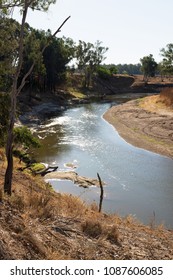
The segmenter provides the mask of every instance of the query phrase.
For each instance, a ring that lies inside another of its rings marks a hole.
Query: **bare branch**
[[[35,65],[35,62],[33,62],[33,63],[28,71],[23,78],[21,83],[17,90],[16,95],[19,95],[21,91],[25,84],[27,78],[31,73],[32,72]],[[50,43],[53,37],[54,38],[58,32],[60,32],[62,27],[67,21],[70,17],[71,16],[67,17],[64,21],[56,31],[50,38],[48,41],[48,42],[43,48],[41,51],[42,55],[43,54],[45,50],[48,46]]]
[[[69,16],[69,17],[64,20],[64,21],[57,30],[52,36],[53,37],[55,37],[58,32],[61,32],[61,29],[62,27],[67,21],[71,16]]]

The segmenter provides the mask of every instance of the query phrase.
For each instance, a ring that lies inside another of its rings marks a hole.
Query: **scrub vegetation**
[[[51,101],[59,109],[83,102],[99,101],[112,100],[120,93],[159,92],[171,83],[173,52],[173,44],[169,44],[160,51],[164,61],[158,65],[151,54],[141,59],[138,65],[104,65],[107,49],[98,39],[95,43],[81,41],[77,42],[70,38],[58,38],[57,35],[70,18],[66,18],[53,34],[49,31],[33,29],[27,21],[27,14],[29,9],[47,11],[50,4],[55,4],[55,0],[46,1],[42,0],[20,1],[0,0],[0,159],[0,259],[173,259],[173,237],[172,230],[166,229],[162,226],[157,227],[152,216],[150,225],[143,225],[130,216],[123,218],[115,214],[111,215],[100,213],[97,204],[87,205],[77,197],[66,194],[57,193],[47,184],[43,180],[41,176],[33,176],[44,168],[43,164],[34,163],[31,159],[29,153],[30,147],[39,147],[39,142],[27,127],[18,122],[18,117],[23,113],[31,112],[36,105],[42,105]],[[140,146],[142,141],[138,139],[141,126],[143,135],[152,133],[150,127],[146,131],[136,119],[133,115],[137,107],[140,116],[141,111],[147,115],[154,110],[152,117],[160,110],[169,111],[170,115],[165,125],[162,120],[161,130],[167,133],[163,141],[168,141],[161,148],[156,144],[156,152],[172,156],[173,152],[171,135],[173,91],[169,88],[163,90],[159,96],[143,100],[128,109],[129,104],[125,105],[124,115],[119,107],[108,116],[109,121],[115,123],[123,136],[131,140],[128,128],[132,125],[135,138]],[[21,10],[22,23],[18,22],[12,18],[13,10],[17,7]],[[51,113],[47,108],[45,113],[41,112],[37,119],[39,122],[42,116],[50,117]],[[155,124],[160,128],[160,122],[155,118]],[[157,143],[156,139],[149,148],[153,150],[153,143]],[[142,72],[144,76],[133,76]],[[132,113],[129,119],[128,113],[131,109]],[[114,119],[117,111],[119,115]],[[148,148],[148,143],[143,146]],[[34,121],[31,116],[30,121]]]
[[[173,238],[172,231],[164,228],[164,226],[157,226],[155,222],[155,217],[151,217],[151,222],[147,225],[143,225],[132,217],[128,216],[123,218],[115,214],[110,215],[98,212],[98,204],[87,205],[77,197],[66,194],[57,193],[50,188],[49,184],[44,183],[40,176],[33,177],[26,170],[22,172],[18,170],[21,166],[16,159],[15,164],[13,184],[13,191],[11,196],[3,194],[2,183],[5,170],[5,166],[3,150],[0,151],[0,163],[1,167],[0,172],[0,210],[0,232],[1,236],[0,245],[0,259],[79,259],[109,259],[173,259]]]

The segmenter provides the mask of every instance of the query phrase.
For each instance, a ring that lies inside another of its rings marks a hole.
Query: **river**
[[[48,120],[35,129],[41,141],[42,146],[36,153],[37,160],[51,164],[57,164],[60,170],[72,170],[64,164],[71,164],[75,166],[75,170],[79,175],[96,178],[98,172],[105,183],[104,191],[103,210],[108,213],[116,213],[124,216],[131,214],[142,222],[146,224],[154,223],[159,224],[163,223],[167,228],[173,228],[173,177],[172,173],[173,167],[173,160],[163,156],[132,146],[122,139],[113,127],[102,118],[103,114],[112,105],[109,103],[100,104],[95,102],[92,104],[80,105],[62,112],[59,116]],[[78,196],[88,203],[99,202],[99,188],[93,187],[86,189],[81,188],[68,181],[59,181],[52,178],[51,183],[55,190],[62,192],[66,192]]]

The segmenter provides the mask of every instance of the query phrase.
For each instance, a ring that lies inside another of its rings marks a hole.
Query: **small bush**
[[[30,167],[31,171],[35,173],[41,171],[45,169],[45,165],[41,163],[33,163]]]
[[[35,217],[39,218],[41,220],[45,220],[53,218],[55,214],[55,208],[56,208],[52,203],[52,196],[51,196],[49,191],[45,192],[47,193],[34,193],[29,196],[27,204],[28,210],[30,214],[30,216],[34,218]]]
[[[119,237],[118,231],[116,225],[108,225],[101,221],[98,221],[96,217],[95,219],[88,219],[83,223],[82,224],[82,231],[88,236],[92,238],[99,238],[101,237],[111,242],[112,243],[117,243],[118,241],[118,235]]]
[[[173,104],[173,88],[167,88],[163,90],[162,90],[159,96],[159,102],[161,102],[165,104],[167,106],[172,106]]]
[[[111,77],[111,71],[108,69],[104,67],[100,66],[97,68],[97,73],[99,77],[99,78],[104,79],[109,79],[107,78]]]
[[[103,231],[101,223],[97,221],[89,220],[89,219],[85,221],[82,225],[82,231],[87,235],[90,237],[94,238],[98,238],[102,233]]]
[[[65,215],[72,217],[82,217],[84,214],[86,210],[86,206],[84,202],[78,197],[67,194],[63,194],[61,197],[61,205],[62,211],[64,208]]]
[[[114,225],[106,228],[106,239],[110,241],[112,243],[117,243],[118,241],[119,234],[116,226]]]
[[[11,197],[8,197],[5,199],[9,200],[10,204],[14,206],[14,208],[20,211],[21,212],[23,212],[25,208],[25,203],[23,197],[18,195],[14,193]]]
[[[40,147],[40,143],[38,139],[32,135],[31,131],[25,126],[21,126],[23,127],[15,127],[14,130],[14,143],[17,145],[22,145],[27,149],[31,147],[35,147],[36,148]]]
[[[27,164],[30,164],[32,161],[29,155],[29,154],[24,151],[18,150],[19,149],[14,149],[13,151],[13,155],[18,158],[19,158],[20,162],[22,161]]]

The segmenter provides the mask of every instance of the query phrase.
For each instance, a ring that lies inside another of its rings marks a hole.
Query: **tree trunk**
[[[22,65],[23,59],[23,51],[24,41],[23,43],[24,35],[24,27],[26,19],[27,14],[28,6],[29,5],[27,1],[25,1],[25,6],[23,12],[21,28],[20,32],[19,49],[19,59],[15,74],[14,75],[12,88],[11,95],[11,104],[9,120],[9,125],[7,139],[6,150],[7,166],[5,174],[4,187],[4,192],[8,194],[9,195],[11,195],[12,184],[13,166],[13,132],[15,120],[16,112],[16,106],[18,90],[18,80],[20,73]]]
[[[11,104],[9,120],[9,126],[7,138],[6,152],[7,164],[4,183],[4,192],[8,194],[9,195],[11,195],[13,170],[13,137],[14,139],[13,131],[15,122],[16,110],[17,97],[18,95],[21,91],[25,84],[27,77],[31,74],[33,69],[35,65],[35,61],[33,63],[29,70],[25,75],[22,80],[20,85],[18,87],[18,81],[23,61],[24,36],[24,28],[26,20],[27,13],[29,6],[32,2],[32,1],[25,0],[24,2],[24,6],[21,26],[19,44],[19,54],[18,65],[15,72],[13,82],[11,94]],[[70,15],[61,25],[57,30],[52,36],[51,38],[55,36],[59,32],[61,28],[70,17]],[[42,54],[48,45],[49,45],[50,41],[43,47],[42,52]]]
[[[11,103],[10,114],[9,125],[7,141],[6,149],[7,167],[5,174],[4,188],[4,192],[8,194],[9,195],[11,195],[12,176],[13,174],[13,130],[15,121],[16,103],[16,98],[15,93],[17,89],[17,80],[15,80],[12,91],[11,96]]]
[[[4,190],[4,192],[8,194],[9,195],[11,195],[12,178],[13,172],[13,159],[12,150],[12,146],[10,146],[8,150],[7,152],[6,150],[6,155],[8,164],[7,167],[5,175]]]

